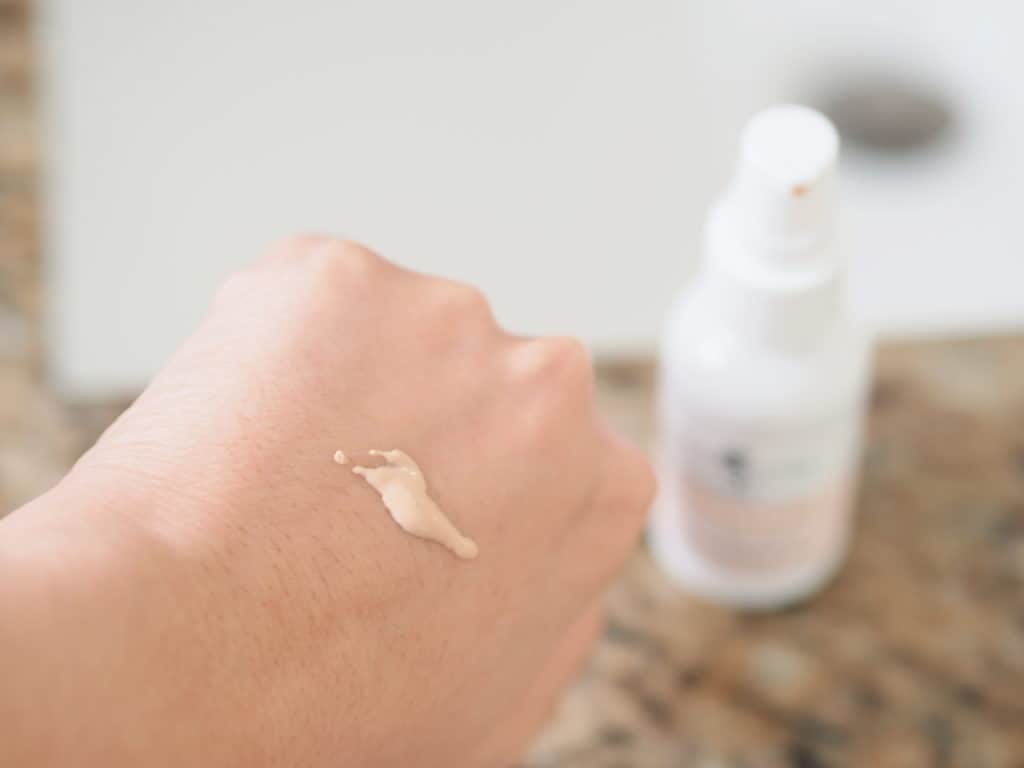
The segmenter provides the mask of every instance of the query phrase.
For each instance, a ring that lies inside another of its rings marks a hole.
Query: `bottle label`
[[[739,426],[690,413],[677,425],[673,464],[677,467],[678,499],[684,536],[707,561],[735,570],[756,571],[790,568],[802,561],[813,562],[829,555],[845,535],[859,442],[860,416],[853,408],[782,428]]]

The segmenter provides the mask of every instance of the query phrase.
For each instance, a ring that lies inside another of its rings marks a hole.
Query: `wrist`
[[[44,763],[61,764],[75,761],[67,750],[92,729],[89,719],[100,714],[118,693],[114,674],[100,680],[115,661],[125,620],[104,638],[104,627],[114,617],[124,617],[124,587],[137,578],[135,571],[146,558],[142,538],[120,519],[109,504],[82,490],[63,483],[0,521],[0,679],[0,721],[5,723],[5,732],[14,738],[0,740],[0,764],[34,765]],[[101,701],[86,701],[86,697],[99,691]]]
[[[142,744],[128,744],[157,724],[144,722],[161,697],[174,662],[162,656],[170,626],[165,620],[177,606],[170,552],[131,515],[132,495],[70,478],[0,522],[0,680],[0,720],[8,737],[0,741],[0,765],[62,764],[129,764],[113,756],[129,754]]]
[[[58,486],[0,522],[0,681],[0,721],[15,738],[0,740],[0,765],[25,765],[251,764],[256,757],[250,750],[272,741],[285,712],[273,706],[280,681],[264,658],[267,632],[253,634],[246,623],[251,599],[243,580],[225,567],[217,536],[200,525],[179,526],[172,516],[218,517],[218,510],[167,490],[164,484],[89,465],[75,469]],[[268,671],[264,679],[239,673],[252,668]]]

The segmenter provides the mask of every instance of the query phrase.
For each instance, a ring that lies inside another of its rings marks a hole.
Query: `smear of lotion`
[[[439,507],[428,495],[425,478],[415,461],[401,450],[371,450],[369,454],[382,457],[386,463],[378,467],[355,466],[352,471],[361,476],[381,495],[382,501],[397,524],[407,532],[415,536],[440,543],[449,549],[460,558],[471,559],[477,556],[478,548],[475,542],[462,534],[448,519]]]
[[[348,460],[346,454],[341,450],[337,450],[334,454],[333,458],[334,462],[340,465],[346,464]]]

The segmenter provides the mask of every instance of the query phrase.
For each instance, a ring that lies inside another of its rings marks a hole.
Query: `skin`
[[[0,523],[0,765],[114,766],[504,766],[514,764],[585,657],[600,627],[599,595],[636,544],[654,485],[643,454],[608,431],[594,410],[591,362],[575,340],[515,338],[498,328],[483,296],[475,288],[402,270],[358,245],[319,236],[280,242],[258,263],[228,279],[203,323],[141,396],[55,488]],[[420,462],[438,505],[480,547],[476,560],[461,560],[441,546],[406,534],[390,519],[374,489],[331,459],[341,445],[353,463],[367,463],[372,447],[401,447]]]

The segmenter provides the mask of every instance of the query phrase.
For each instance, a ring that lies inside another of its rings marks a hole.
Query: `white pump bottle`
[[[729,187],[709,216],[702,268],[670,311],[662,348],[659,403],[660,435],[660,489],[651,522],[650,541],[655,559],[680,585],[701,596],[744,609],[771,609],[799,600],[821,587],[838,568],[847,547],[870,368],[870,344],[847,314],[843,294],[843,270],[836,236],[838,135],[829,121],[816,111],[795,104],[768,108],[752,118],[743,135],[738,166]]]

